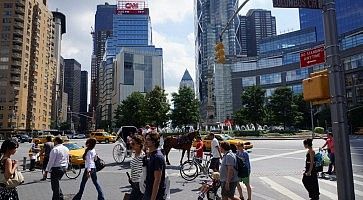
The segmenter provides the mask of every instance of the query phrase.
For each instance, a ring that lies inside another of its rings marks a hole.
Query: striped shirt
[[[142,173],[143,166],[143,161],[144,153],[141,153],[137,158],[136,156],[131,160],[130,164],[131,168],[131,178],[132,182],[140,182],[140,180]]]

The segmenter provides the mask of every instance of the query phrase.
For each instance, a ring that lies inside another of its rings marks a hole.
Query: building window
[[[309,73],[308,74],[308,69],[306,68],[302,69],[300,69],[289,71],[286,72],[286,81],[290,81],[301,80],[308,77]]]
[[[297,84],[299,85],[295,85],[291,86],[291,90],[292,90],[294,94],[299,94],[303,93],[303,89],[302,84]]]
[[[254,76],[252,77],[243,77],[242,80],[242,86],[245,87],[256,85],[256,77]]]
[[[277,88],[268,88],[267,90],[266,88],[265,96],[268,97],[272,96],[276,89]]]
[[[271,74],[261,75],[260,80],[260,84],[263,85],[272,84],[279,83],[283,82],[281,80],[281,73],[275,73]]]
[[[8,62],[9,61],[9,57],[0,57],[0,62]]]
[[[13,4],[11,3],[4,3],[4,8],[12,8],[13,6]]]
[[[0,120],[4,119],[3,118],[3,114],[0,114]]]

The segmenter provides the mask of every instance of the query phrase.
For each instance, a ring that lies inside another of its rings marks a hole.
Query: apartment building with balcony
[[[0,0],[0,59],[0,132],[43,130],[50,128],[51,120],[52,98],[56,68],[56,61],[54,55],[54,29],[55,25],[53,19],[52,12],[48,9],[46,0]]]

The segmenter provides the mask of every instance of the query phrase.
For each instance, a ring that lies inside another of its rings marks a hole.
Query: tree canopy
[[[172,109],[171,118],[173,126],[177,126],[181,127],[198,123],[199,119],[200,119],[199,106],[199,102],[195,97],[195,95],[192,89],[188,87],[181,87],[178,92],[179,93],[173,93],[172,96],[172,100],[174,108]]]
[[[156,86],[153,90],[147,93],[145,97],[145,104],[144,108],[146,119],[147,124],[152,124],[158,127],[164,127],[168,121],[169,119],[168,113],[170,110],[170,104],[168,103],[167,96],[164,89],[163,89],[158,86]]]
[[[127,125],[138,127],[144,126],[145,124],[145,115],[143,109],[144,111],[145,100],[144,96],[139,92],[134,92],[124,100],[120,104],[115,111],[114,124],[115,122],[116,127],[119,127]]]
[[[254,124],[256,127],[256,124],[262,124],[264,117],[264,110],[265,94],[265,90],[258,86],[252,86],[247,88],[242,92],[241,97],[242,107],[238,114],[236,116],[242,117],[245,119],[242,121],[247,121]]]

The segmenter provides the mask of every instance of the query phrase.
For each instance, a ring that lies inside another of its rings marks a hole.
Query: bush
[[[322,127],[315,127],[314,129],[314,133],[323,134],[324,132],[324,128]]]

